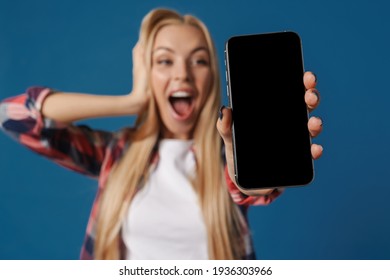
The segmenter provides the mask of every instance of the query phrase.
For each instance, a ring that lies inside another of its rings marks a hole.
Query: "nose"
[[[186,81],[191,81],[192,76],[191,71],[189,64],[185,61],[184,60],[180,60],[175,63],[174,72],[174,78],[175,80]]]

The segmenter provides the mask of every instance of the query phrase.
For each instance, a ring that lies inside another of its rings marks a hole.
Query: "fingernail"
[[[314,89],[312,89],[311,92],[316,96],[318,100],[320,99],[318,90]]]
[[[226,106],[222,105],[219,110],[219,119],[222,120],[223,116],[223,110],[225,107]]]
[[[321,124],[319,125],[323,126],[323,119],[321,117],[315,116],[316,119],[320,120]]]

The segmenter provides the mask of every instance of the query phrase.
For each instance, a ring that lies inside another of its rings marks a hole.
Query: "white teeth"
[[[178,97],[176,98],[185,97],[189,97],[191,96],[190,93],[183,91],[176,91],[178,92],[174,92],[171,96],[172,97]]]

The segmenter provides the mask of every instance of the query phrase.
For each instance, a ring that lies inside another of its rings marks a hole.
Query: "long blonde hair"
[[[188,24],[199,28],[205,36],[210,54],[210,64],[212,75],[212,86],[197,123],[194,132],[195,155],[197,163],[197,175],[193,183],[195,189],[197,193],[207,229],[209,254],[211,259],[237,259],[244,255],[243,243],[241,233],[242,218],[236,205],[234,205],[228,192],[223,171],[223,161],[221,157],[221,139],[215,126],[221,101],[220,90],[220,83],[217,56],[214,44],[207,28],[200,20],[190,14],[182,16],[175,11],[167,9],[155,9],[148,13],[142,21],[139,39],[145,50],[145,59],[149,74],[151,69],[151,55],[155,37],[161,27],[171,24]],[[98,216],[95,243],[95,259],[119,259],[123,256],[121,240],[121,225],[131,201],[147,173],[153,151],[160,134],[161,124],[153,98],[151,98],[147,108],[143,114],[138,117],[135,131],[129,132],[130,145],[119,162],[114,166],[102,195]]]

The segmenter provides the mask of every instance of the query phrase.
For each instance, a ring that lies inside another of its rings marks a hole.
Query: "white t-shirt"
[[[122,236],[127,249],[127,259],[145,260],[150,259],[208,259],[207,238],[207,233],[197,195],[188,179],[195,175],[195,161],[194,154],[191,150],[193,140],[164,139],[159,142],[159,159],[157,167],[152,173],[145,185],[136,195],[133,200],[123,223]]]

